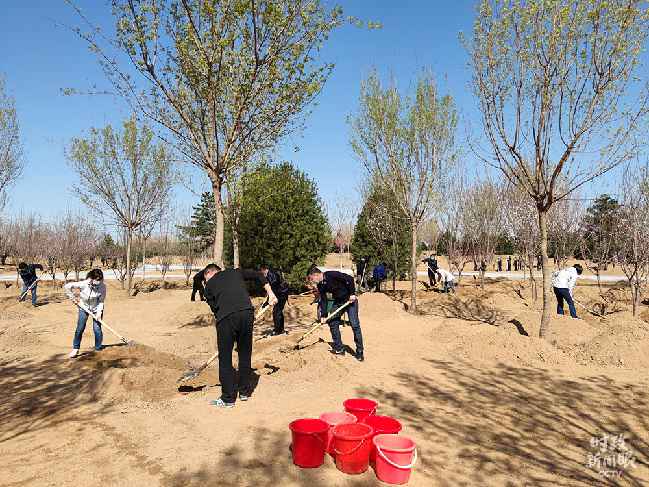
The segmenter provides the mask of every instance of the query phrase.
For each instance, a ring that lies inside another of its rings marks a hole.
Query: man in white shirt
[[[440,267],[438,267],[436,271],[439,280],[443,285],[443,293],[455,292],[455,279],[454,275],[450,272]]]
[[[583,271],[581,264],[575,264],[574,266],[566,268],[554,273],[553,276],[552,283],[557,301],[557,313],[563,316],[564,312],[563,304],[564,300],[568,303],[570,314],[572,318],[577,318],[577,315],[573,299],[573,290],[579,276]]]

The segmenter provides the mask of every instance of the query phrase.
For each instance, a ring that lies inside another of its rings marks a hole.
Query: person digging
[[[23,282],[22,293],[20,301],[24,301],[28,291],[31,291],[31,300],[32,306],[37,307],[37,285],[38,278],[36,274],[37,269],[43,272],[43,268],[41,264],[28,264],[24,262],[20,262],[18,266],[18,272]]]
[[[321,322],[325,323],[329,312],[327,298],[328,293],[333,297],[333,310],[343,306],[346,302],[351,301],[351,305],[346,310],[353,332],[356,348],[355,357],[359,362],[364,362],[364,351],[362,333],[358,313],[359,308],[355,289],[354,278],[344,273],[333,271],[323,272],[314,265],[308,272],[308,280],[312,283],[317,285],[319,296],[319,314]],[[329,321],[329,325],[333,343],[332,353],[336,355],[345,355],[340,330],[342,322],[340,315]]]
[[[552,281],[553,288],[557,301],[557,314],[564,315],[564,309],[563,302],[566,301],[568,305],[570,314],[572,318],[576,319],[578,318],[575,307],[573,297],[573,292],[578,278],[584,270],[580,264],[575,264],[574,266],[565,268],[553,274]]]
[[[87,275],[85,280],[77,282],[72,282],[65,285],[64,289],[66,296],[76,304],[81,304],[88,310],[100,319],[103,317],[104,305],[107,292],[106,286],[104,280],[103,272],[99,269],[92,269]],[[88,312],[80,307],[78,313],[77,323],[73,341],[73,348],[69,355],[70,358],[76,358],[79,354],[80,347],[83,335],[89,315]],[[103,347],[103,334],[100,322],[93,319],[93,329],[95,337],[95,351],[100,351]]]
[[[277,303],[273,306],[273,318],[274,328],[270,335],[274,336],[280,335],[285,333],[285,327],[284,308],[288,300],[289,291],[289,287],[280,272],[266,265],[260,266],[260,270],[266,279],[277,299]]]
[[[203,269],[195,274],[193,277],[193,283],[192,292],[190,300],[194,303],[196,294],[197,292],[199,295],[200,301],[205,301],[204,293],[205,281],[205,273],[204,275],[205,270]]]
[[[219,379],[222,390],[221,397],[211,402],[214,406],[222,408],[233,408],[238,394],[240,401],[247,401],[251,395],[250,385],[253,325],[254,321],[254,309],[245,284],[245,279],[256,279],[262,284],[266,292],[269,305],[275,305],[278,301],[271,287],[262,273],[238,269],[222,269],[215,264],[209,264],[203,269],[206,282],[205,297],[216,319],[216,326],[219,368]],[[239,361],[239,376],[238,387],[235,387],[235,372],[232,362],[232,353],[236,342]]]

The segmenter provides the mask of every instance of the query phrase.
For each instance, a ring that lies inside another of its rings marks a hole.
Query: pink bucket
[[[319,418],[330,426],[327,435],[326,452],[333,456],[333,428],[340,424],[352,424],[357,422],[357,418],[353,414],[344,412],[331,412],[327,413],[323,413]]]

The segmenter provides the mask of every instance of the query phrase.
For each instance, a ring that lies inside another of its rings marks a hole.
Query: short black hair
[[[261,264],[260,267],[261,270],[269,270],[270,268],[271,267],[267,264]]]
[[[103,271],[101,269],[95,268],[88,272],[86,276],[87,279],[98,280],[103,281],[104,277],[103,275]]]
[[[215,263],[210,263],[204,268],[204,272],[210,271],[219,272],[223,269]]]
[[[576,264],[573,266],[576,270],[578,275],[581,275],[583,271],[583,267],[579,264]]]
[[[18,266],[18,269],[23,270],[27,268],[27,264],[24,262],[20,262]]]
[[[307,273],[307,277],[312,275],[322,273],[322,272],[316,265],[312,265],[309,269]]]

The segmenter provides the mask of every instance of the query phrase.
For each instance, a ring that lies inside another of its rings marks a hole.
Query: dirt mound
[[[144,293],[150,293],[162,289],[190,289],[190,286],[186,285],[184,281],[171,281],[154,280],[150,281],[143,281],[137,282],[134,286],[134,291],[133,296],[141,292]]]
[[[634,317],[628,312],[616,314],[615,320],[609,320],[599,334],[581,347],[577,358],[585,363],[596,364],[600,366],[612,366],[631,369],[643,370],[649,367],[649,325],[642,320]]]
[[[109,347],[98,353],[91,353],[81,356],[74,365],[92,370],[93,389],[97,391],[97,399],[103,402],[114,403],[129,401],[158,401],[173,396],[177,394],[177,380],[188,367],[185,361],[179,357],[168,353],[160,352],[150,347],[142,345]]]

